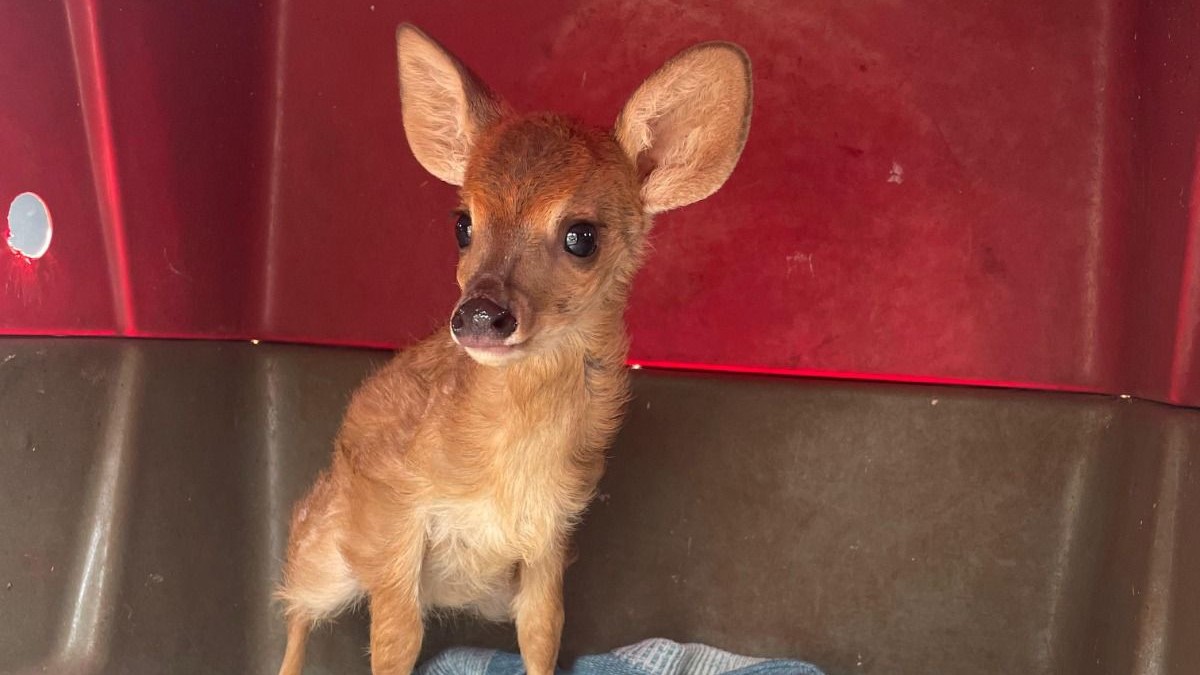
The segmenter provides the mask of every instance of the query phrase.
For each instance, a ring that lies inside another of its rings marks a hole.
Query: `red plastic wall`
[[[452,49],[517,107],[557,109],[608,125],[631,90],[669,55],[695,40],[721,38],[744,44],[755,62],[756,107],[746,153],[726,188],[706,202],[660,218],[629,315],[635,362],[896,379],[977,382],[1125,393],[1200,406],[1196,327],[1200,312],[1200,194],[1197,147],[1200,119],[1200,1],[1077,0],[1035,3],[759,1],[750,3],[544,0],[516,3],[289,0],[249,3],[66,0],[0,3],[0,203],[27,189],[44,196],[55,217],[55,243],[39,262],[0,254],[0,333],[226,337],[401,346],[437,327],[453,304],[452,189],[423,173],[406,148],[399,117],[392,33],[401,20],[413,20]]]

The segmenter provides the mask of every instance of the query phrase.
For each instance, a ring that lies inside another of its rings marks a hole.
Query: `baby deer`
[[[416,27],[401,25],[397,37],[403,123],[413,155],[432,175],[461,188],[455,231],[461,254],[456,273],[462,296],[445,329],[398,355],[354,394],[335,442],[332,464],[295,508],[280,597],[286,606],[287,646],[280,674],[298,675],[301,671],[310,628],[365,596],[369,599],[371,668],[376,675],[410,673],[423,639],[423,612],[435,608],[463,608],[494,620],[514,620],[527,673],[545,675],[554,672],[563,621],[562,585],[568,537],[594,492],[627,399],[627,340],[623,318],[632,279],[641,262],[653,215],[706,198],[723,184],[738,160],[747,135],[752,92],[749,58],[737,45],[713,42],[696,45],[675,56],[634,91],[611,132],[550,114],[517,114],[499,100],[459,61]]]

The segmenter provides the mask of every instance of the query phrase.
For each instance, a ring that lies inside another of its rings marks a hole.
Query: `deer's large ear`
[[[751,69],[749,59],[743,48],[731,43],[709,41],[685,50],[670,60],[641,85],[626,104],[616,124],[616,137],[624,151],[636,162],[641,176],[644,208],[649,213],[659,213],[698,201],[714,193],[727,179],[737,162],[748,134],[752,99]]]
[[[415,157],[428,172],[448,183],[461,186],[472,145],[479,132],[499,116],[500,104],[466,67],[431,38],[411,24],[401,24],[396,33],[403,122],[410,147]]]

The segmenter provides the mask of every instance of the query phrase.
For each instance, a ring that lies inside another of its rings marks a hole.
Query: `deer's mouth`
[[[521,347],[523,340],[515,340],[516,335],[505,339],[497,339],[489,336],[467,335],[456,334],[452,333],[456,343],[465,348],[481,351],[501,353]]]
[[[467,354],[478,363],[488,366],[498,366],[513,362],[523,356],[524,350],[522,344],[503,344],[469,345],[460,341],[459,343]]]

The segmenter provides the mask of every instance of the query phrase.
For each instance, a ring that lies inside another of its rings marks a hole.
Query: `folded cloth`
[[[560,675],[823,675],[819,669],[808,663],[792,660],[772,660],[734,655],[709,646],[694,644],[681,644],[665,639],[652,639],[608,653],[578,658],[571,670],[559,670]],[[417,670],[418,675],[520,675],[525,670],[518,654],[473,648],[453,648],[428,661]]]

